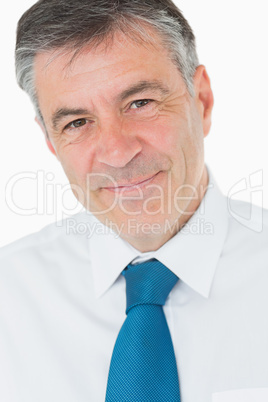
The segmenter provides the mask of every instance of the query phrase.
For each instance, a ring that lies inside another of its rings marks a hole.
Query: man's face
[[[185,221],[184,211],[189,209],[190,195],[197,199],[197,193],[192,191],[201,182],[206,185],[204,167],[203,138],[209,129],[210,110],[203,99],[205,95],[200,96],[200,90],[206,85],[206,90],[210,91],[209,82],[202,66],[198,68],[195,79],[196,95],[193,99],[189,94],[182,77],[176,66],[171,62],[164,48],[134,43],[120,34],[116,34],[112,44],[105,49],[101,46],[94,50],[87,47],[70,65],[72,54],[63,51],[53,58],[53,52],[37,55],[35,64],[36,84],[39,104],[49,138],[48,145],[57,156],[63,167],[75,194],[86,208],[90,210],[104,223],[112,222],[129,242],[135,245],[135,238],[164,236],[167,227],[171,228],[178,220]],[[190,203],[195,208],[201,200]]]

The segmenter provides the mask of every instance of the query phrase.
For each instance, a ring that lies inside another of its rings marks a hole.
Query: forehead
[[[75,51],[62,48],[46,52],[39,53],[35,58],[34,67],[37,78],[41,74],[46,74],[47,77],[59,70],[62,79],[67,79],[76,74],[82,73],[86,64],[88,72],[95,71],[105,67],[109,68],[117,64],[118,66],[124,62],[124,68],[128,62],[131,62],[134,66],[140,64],[147,66],[158,58],[163,57],[169,59],[168,51],[162,45],[159,36],[152,32],[152,41],[150,42],[140,39],[131,39],[127,36],[117,31],[111,38],[108,38],[97,46],[91,45],[84,46],[83,48]]]
[[[63,49],[59,49],[53,52],[42,53],[37,55],[35,59],[35,80],[40,107],[50,98],[51,106],[59,100],[67,102],[70,98],[75,102],[75,95],[79,95],[80,99],[90,95],[95,96],[102,95],[108,99],[110,95],[125,90],[128,84],[134,84],[139,81],[151,79],[162,79],[166,85],[174,85],[174,77],[180,81],[180,86],[184,85],[177,68],[170,59],[168,51],[162,46],[161,41],[154,40],[153,43],[138,42],[130,40],[127,36],[119,33],[113,36],[113,41],[109,43],[107,42],[94,48],[89,46],[85,47],[75,57],[73,52],[67,51]]]

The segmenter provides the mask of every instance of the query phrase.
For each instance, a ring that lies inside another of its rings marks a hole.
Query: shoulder
[[[90,229],[90,215],[84,212],[65,219],[61,221],[50,224],[38,232],[26,236],[0,249],[0,254],[1,268],[3,265],[4,261],[16,262],[18,264],[27,264],[30,260],[43,258],[47,258],[52,254],[54,254],[54,259],[59,252],[70,253],[77,243],[85,242],[89,238],[88,233]]]
[[[224,250],[237,255],[238,260],[241,256],[242,260],[248,259],[250,261],[254,260],[268,267],[268,210],[260,206],[243,201],[237,200],[231,200],[227,197],[228,221],[228,233]]]
[[[240,230],[241,234],[243,233],[248,236],[252,235],[253,237],[258,234],[260,238],[267,235],[268,231],[268,210],[262,207],[246,201],[230,199],[231,198],[227,198],[227,206],[229,219],[229,223],[233,229]]]
[[[0,327],[2,322],[13,333],[21,318],[38,326],[39,319],[36,321],[36,314],[44,317],[52,317],[52,321],[48,318],[48,325],[50,325],[61,309],[69,314],[70,305],[68,300],[83,300],[87,303],[94,302],[94,283],[92,279],[92,268],[89,243],[90,238],[82,227],[87,226],[88,215],[80,214],[59,222],[49,225],[41,230],[0,249]],[[0,338],[2,334],[0,330]]]

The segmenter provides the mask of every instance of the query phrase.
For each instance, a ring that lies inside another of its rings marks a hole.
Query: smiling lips
[[[155,178],[160,172],[157,172],[157,173],[150,177],[146,179],[131,183],[122,184],[118,186],[104,187],[101,189],[105,189],[114,192],[119,192],[123,190],[125,191],[129,191],[134,190],[143,186],[147,184]]]

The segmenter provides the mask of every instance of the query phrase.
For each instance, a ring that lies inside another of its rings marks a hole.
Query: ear
[[[203,65],[197,67],[194,78],[195,98],[200,115],[202,120],[204,136],[206,137],[208,135],[211,125],[211,117],[214,100],[209,78],[205,68]]]
[[[43,122],[37,117],[35,117],[35,120],[37,124],[38,124],[42,131],[45,137],[47,145],[50,151],[57,157],[55,150],[48,136],[48,134]]]

